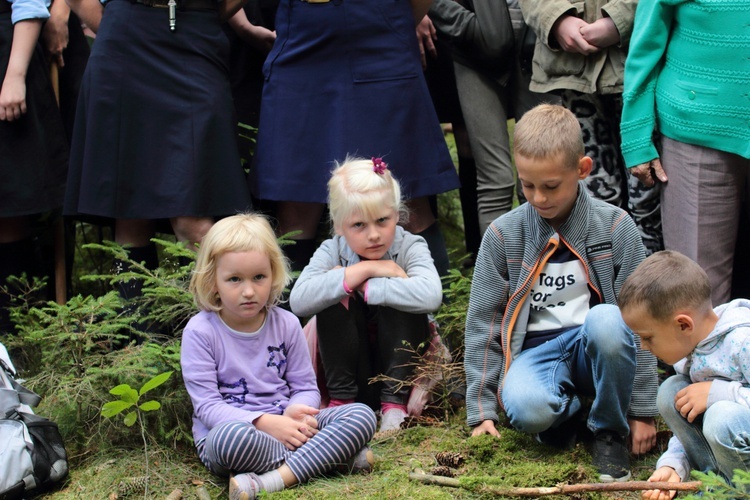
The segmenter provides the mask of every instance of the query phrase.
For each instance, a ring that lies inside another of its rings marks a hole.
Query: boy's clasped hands
[[[318,414],[320,410],[303,404],[293,404],[288,406],[282,415],[268,414],[264,414],[255,420],[254,424],[257,429],[270,435],[282,443],[288,449],[293,451],[300,447],[317,434],[318,430],[318,424],[317,419],[313,416]]]

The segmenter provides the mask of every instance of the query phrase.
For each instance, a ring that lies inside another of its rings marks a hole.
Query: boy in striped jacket
[[[466,323],[465,352],[467,422],[473,429],[472,435],[487,434],[498,436],[499,411],[503,410],[514,428],[536,435],[541,442],[564,448],[575,444],[575,427],[585,411],[585,400],[593,398],[586,423],[594,435],[592,458],[603,482],[625,481],[630,478],[629,452],[645,453],[655,445],[655,398],[657,390],[656,359],[648,352],[639,349],[639,341],[624,323],[616,304],[621,284],[646,256],[635,222],[621,209],[590,197],[581,182],[591,172],[592,160],[585,155],[580,126],[573,113],[560,106],[543,104],[532,109],[515,125],[514,154],[519,178],[528,202],[494,221],[485,233],[476,262]]]

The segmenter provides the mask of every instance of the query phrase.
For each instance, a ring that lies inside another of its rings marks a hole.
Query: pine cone
[[[452,478],[456,476],[455,475],[452,469],[446,466],[435,466],[429,473],[436,476],[440,476]]]
[[[137,493],[141,493],[145,491],[148,480],[148,476],[139,476],[135,477],[127,477],[120,481],[118,485],[118,494],[122,496],[126,496]]]
[[[464,461],[464,457],[460,453],[456,452],[442,451],[443,452],[438,452],[435,456],[437,463],[442,466],[456,468],[460,467]]]

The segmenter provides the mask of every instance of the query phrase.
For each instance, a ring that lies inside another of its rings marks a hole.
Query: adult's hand
[[[653,186],[656,179],[664,183],[668,181],[667,175],[660,162],[659,157],[646,163],[643,163],[630,169],[630,173],[638,178],[639,180],[644,186],[649,187]]]
[[[437,39],[436,29],[429,17],[425,15],[421,21],[417,24],[416,31],[420,54],[423,71],[427,66],[427,54],[433,59],[437,57],[437,50],[434,43]]]
[[[64,67],[63,50],[67,47],[69,40],[68,24],[70,9],[64,0],[55,0],[50,9],[50,17],[44,24],[42,31],[43,46],[49,58],[57,64],[60,68]]]

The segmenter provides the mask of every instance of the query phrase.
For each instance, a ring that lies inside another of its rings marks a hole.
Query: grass
[[[306,484],[274,494],[273,498],[420,498],[425,499],[490,497],[492,487],[518,487],[553,486],[559,483],[576,483],[597,482],[586,446],[580,442],[571,452],[560,452],[539,444],[531,436],[503,427],[500,440],[489,436],[470,437],[462,407],[446,417],[425,419],[421,424],[402,430],[400,434],[371,443],[376,459],[373,472],[365,475],[335,475],[315,479]],[[112,449],[104,455],[89,458],[72,468],[70,478],[63,488],[43,497],[52,499],[113,498],[112,494],[117,494],[119,498],[143,496],[143,491],[136,488],[128,495],[126,486],[145,474],[143,452],[134,438],[133,448]],[[212,498],[227,497],[227,481],[211,474],[201,465],[192,450],[178,450],[155,446],[150,449],[150,498],[163,498],[176,489],[180,489],[186,498],[200,498],[201,492]],[[460,453],[466,459],[456,472],[465,485],[462,489],[420,484],[409,479],[408,474],[417,470],[429,473],[436,464],[435,455],[443,450]],[[659,450],[632,463],[634,479],[646,479],[650,474]],[[636,493],[589,494],[580,498],[638,498]]]

